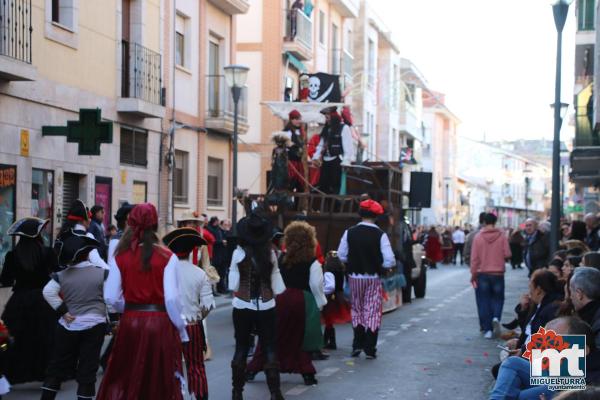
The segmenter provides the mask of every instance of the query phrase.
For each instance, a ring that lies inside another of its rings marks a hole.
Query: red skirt
[[[120,321],[112,353],[97,396],[97,400],[182,400],[181,384],[176,372],[182,377],[181,368],[182,347],[178,332],[168,317],[167,312],[154,312],[126,311]]]
[[[298,181],[303,187],[304,181],[304,169],[302,161],[288,160],[288,175],[291,182]]]
[[[340,324],[345,324],[351,322],[351,306],[344,298],[342,293],[338,293],[328,297],[328,303],[323,307],[322,314],[322,320],[324,325],[329,326]]]
[[[304,292],[299,289],[287,288],[284,292],[276,297],[276,352],[279,365],[279,372],[286,373],[315,374],[316,370],[312,362],[310,354],[302,350],[303,346],[305,329],[305,307]],[[258,372],[263,370],[266,359],[259,345],[257,347],[252,360],[247,366],[247,370],[251,372]]]

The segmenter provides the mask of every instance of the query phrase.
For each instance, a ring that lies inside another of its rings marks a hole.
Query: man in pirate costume
[[[382,316],[382,285],[379,275],[383,268],[391,268],[397,264],[388,236],[375,223],[376,218],[384,213],[383,207],[376,201],[369,199],[361,202],[359,211],[362,221],[358,224],[345,231],[338,247],[338,258],[346,264],[351,295],[351,311],[354,334],[352,357],[358,357],[363,350],[369,360],[376,358],[376,350],[377,338]]]
[[[96,240],[72,231],[63,235],[54,248],[58,251],[59,264],[66,269],[51,275],[51,279],[43,289],[44,298],[60,317],[56,330],[53,356],[49,364],[42,389],[41,400],[54,400],[63,382],[74,372],[78,383],[77,396],[78,400],[93,399],[95,392],[96,375],[99,365],[100,353],[106,329],[106,308],[103,295],[104,283],[108,275],[108,270],[89,261],[88,256],[91,251],[97,249],[99,244]]]
[[[319,165],[322,157],[322,163],[320,172],[319,189],[328,194],[339,194],[341,185],[342,166],[350,165],[353,152],[352,134],[350,129],[343,121],[335,106],[322,109],[321,113],[325,115],[326,123],[320,135],[320,140],[316,150],[312,158],[313,164]]]
[[[179,228],[162,237],[163,243],[178,257],[177,272],[180,298],[182,306],[182,316],[186,322],[186,330],[190,340],[183,344],[183,352],[187,368],[188,390],[198,400],[208,400],[208,388],[203,355],[206,345],[202,321],[215,306],[211,284],[205,272],[200,268],[189,261],[189,257],[193,249],[207,244],[200,233],[194,228]]]

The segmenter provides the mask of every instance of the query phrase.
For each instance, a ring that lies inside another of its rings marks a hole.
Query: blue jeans
[[[476,298],[477,306],[481,327],[484,331],[491,331],[493,318],[501,319],[504,300],[504,276],[502,275],[479,274],[477,278]]]
[[[525,400],[539,400],[541,394],[545,395],[547,400],[552,399],[554,392],[549,390],[546,386],[530,386],[530,363],[525,358],[513,356],[506,359],[500,367],[496,383],[490,395],[489,400],[510,400],[514,399]]]

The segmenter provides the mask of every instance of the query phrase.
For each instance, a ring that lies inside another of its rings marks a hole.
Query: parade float
[[[319,73],[301,76],[301,85],[297,100],[282,102],[270,101],[262,103],[277,117],[287,122],[290,111],[296,110],[301,113],[306,132],[305,147],[302,158],[304,181],[304,191],[289,191],[274,187],[270,170],[267,174],[268,189],[267,193],[250,195],[249,199],[255,204],[263,201],[266,213],[272,218],[275,225],[283,229],[300,214],[304,215],[307,222],[316,228],[318,240],[324,253],[337,248],[344,231],[360,221],[358,213],[360,200],[368,197],[381,203],[386,212],[376,223],[389,235],[393,248],[399,241],[400,230],[396,222],[400,221],[403,198],[409,194],[402,190],[402,168],[384,161],[354,161],[352,165],[344,166],[340,193],[328,194],[321,192],[315,182],[311,182],[310,172],[311,166],[308,159],[306,145],[309,138],[320,133],[325,120],[321,110],[327,107],[336,106],[340,111],[344,108],[349,109],[343,102],[339,87],[339,78],[335,75]],[[402,288],[407,285],[401,263],[396,267],[381,273],[381,277],[384,290],[384,312],[392,311],[402,305]],[[415,287],[415,294],[419,297],[424,297],[426,277],[424,264],[419,253],[415,260],[417,265],[406,278],[410,280],[408,288]],[[353,139],[355,148],[363,147],[359,135],[354,132]]]

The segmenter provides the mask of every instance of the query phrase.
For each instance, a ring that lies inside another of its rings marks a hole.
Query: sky
[[[493,0],[367,0],[374,10],[391,30],[393,37],[399,45],[402,56],[410,59],[425,76],[431,89],[446,93],[446,105],[461,119],[459,134],[476,139],[501,140],[553,138],[553,117],[550,105],[554,100],[556,49],[556,33],[550,0],[497,1]],[[573,104],[575,34],[575,4],[571,4],[563,36],[562,102]],[[563,139],[573,131],[566,118],[562,133]],[[571,105],[569,113],[574,113]]]

